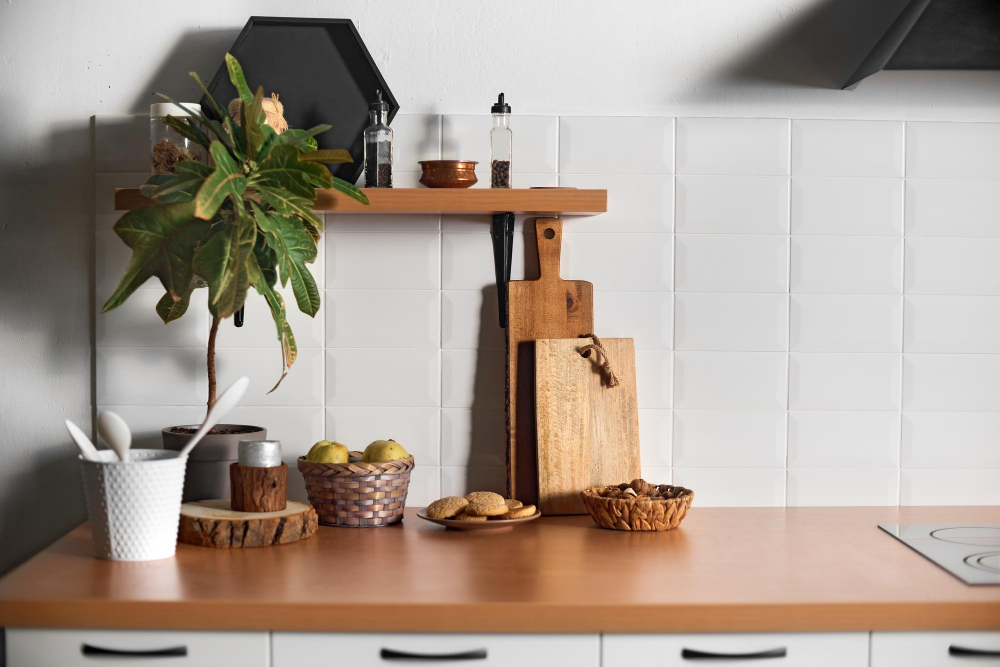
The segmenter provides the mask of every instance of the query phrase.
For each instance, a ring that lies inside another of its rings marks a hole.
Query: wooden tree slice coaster
[[[263,513],[233,511],[230,507],[231,500],[227,498],[186,503],[182,504],[178,539],[179,543],[218,548],[260,547],[291,543],[313,536],[319,527],[317,513],[311,505],[288,500],[285,510]]]

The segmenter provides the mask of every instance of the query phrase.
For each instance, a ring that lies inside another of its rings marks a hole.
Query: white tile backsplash
[[[515,186],[607,188],[609,211],[598,216],[565,218],[562,277],[594,283],[596,334],[635,339],[641,456],[646,478],[694,487],[698,505],[789,506],[1000,503],[1000,143],[1000,124],[835,120],[514,116]],[[312,273],[324,291],[323,308],[314,319],[299,313],[289,290],[283,291],[301,353],[277,391],[267,394],[280,375],[280,356],[269,312],[260,296],[250,291],[244,328],[224,322],[219,334],[220,385],[242,372],[252,377],[251,393],[232,419],[263,424],[283,443],[289,463],[321,437],[344,439],[359,448],[375,438],[395,437],[419,458],[407,502],[421,506],[443,494],[505,487],[504,331],[497,326],[497,300],[488,215],[325,215],[327,234]],[[158,447],[162,426],[201,421],[206,391],[204,347],[208,326],[202,289],[184,318],[165,327],[152,310],[164,290],[153,278],[112,314],[95,316],[95,406],[117,410],[136,428],[137,441]],[[132,253],[114,233],[113,188],[136,186],[146,179],[148,120],[144,117],[99,117],[95,123],[95,309],[116,287]],[[394,120],[396,187],[418,187],[419,159],[462,158],[479,160],[480,187],[487,187],[489,118],[484,115],[400,115]],[[517,215],[511,278],[537,278],[533,217]],[[625,122],[644,138],[642,151],[616,140]],[[304,499],[304,489],[290,480],[290,497]]]

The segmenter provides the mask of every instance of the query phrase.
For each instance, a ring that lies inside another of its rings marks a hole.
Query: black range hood
[[[903,8],[899,15],[854,73],[842,84],[844,89],[853,88],[863,79],[882,70],[1000,70],[1000,0],[911,0]]]

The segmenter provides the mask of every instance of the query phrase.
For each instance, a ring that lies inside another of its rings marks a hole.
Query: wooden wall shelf
[[[392,213],[396,214],[417,213],[467,214],[515,213],[559,216],[564,215],[590,215],[607,212],[607,191],[602,189],[541,188],[537,189],[501,189],[479,188],[465,189],[394,188],[390,189],[363,189],[371,202],[368,207],[335,190],[319,189],[315,210],[322,213]],[[115,189],[115,210],[133,210],[153,203],[136,189]]]

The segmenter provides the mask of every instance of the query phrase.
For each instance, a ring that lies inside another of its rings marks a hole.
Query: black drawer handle
[[[432,654],[416,653],[392,650],[393,649],[381,648],[380,657],[384,660],[413,661],[454,661],[483,660],[487,659],[487,649],[477,649],[464,652],[439,654]]]
[[[949,649],[949,655],[957,657],[996,657],[1000,658],[1000,650],[987,650],[967,648],[950,644]]]
[[[85,656],[123,656],[143,658],[178,657],[184,657],[188,655],[188,650],[186,646],[180,646],[160,649],[144,650],[133,650],[113,649],[83,644],[81,653]]]
[[[681,653],[682,659],[689,660],[749,660],[764,659],[783,658],[787,656],[787,649],[783,647],[763,651],[748,653],[724,653],[710,652],[684,648]]]

